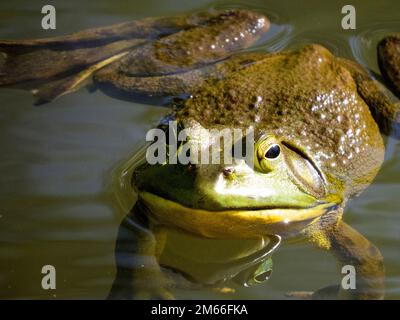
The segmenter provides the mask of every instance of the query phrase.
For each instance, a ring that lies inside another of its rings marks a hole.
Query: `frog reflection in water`
[[[264,15],[246,10],[234,10],[168,18],[146,19],[104,28],[94,29],[63,37],[50,39],[1,42],[0,48],[2,52],[0,85],[33,89],[42,103],[78,88],[93,75],[94,83],[107,92],[134,99],[139,96],[187,97],[167,117],[178,122],[181,128],[253,128],[255,135],[254,169],[238,158],[231,164],[150,165],[145,163],[126,171],[133,174],[132,184],[138,195],[138,199],[132,211],[122,223],[116,251],[118,270],[111,297],[125,297],[121,294],[127,286],[134,298],[171,298],[170,285],[157,259],[163,250],[166,228],[174,228],[201,237],[213,239],[252,239],[256,244],[237,260],[251,269],[254,280],[269,274],[269,256],[281,238],[302,237],[314,245],[334,254],[341,266],[352,265],[356,272],[356,290],[345,290],[338,285],[318,290],[314,293],[293,293],[293,296],[374,299],[383,297],[384,271],[382,256],[377,248],[343,221],[342,214],[348,200],[360,194],[373,180],[383,162],[384,148],[381,133],[399,136],[399,104],[397,99],[355,62],[335,57],[324,47],[314,44],[294,50],[275,53],[238,51],[251,45],[269,29],[269,21]],[[231,276],[241,272],[238,263]]]

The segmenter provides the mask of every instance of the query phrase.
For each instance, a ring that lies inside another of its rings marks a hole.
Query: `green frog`
[[[122,223],[116,249],[118,272],[110,297],[116,299],[127,282],[134,298],[170,298],[171,277],[166,275],[160,263],[169,228],[204,239],[235,239],[252,240],[251,244],[241,246],[241,252],[230,255],[252,270],[246,277],[257,283],[270,275],[270,256],[282,239],[301,237],[319,248],[333,253],[341,266],[352,265],[356,271],[356,288],[347,290],[340,285],[329,286],[312,293],[294,292],[290,296],[306,298],[337,298],[378,299],[383,297],[384,269],[382,256],[377,248],[342,220],[343,211],[349,199],[359,195],[374,179],[384,160],[384,146],[381,133],[399,138],[400,105],[396,97],[357,63],[334,55],[321,45],[311,44],[294,50],[272,53],[249,50],[269,29],[270,23],[266,16],[258,12],[242,10],[208,12],[169,18],[152,18],[84,31],[64,37],[34,40],[0,42],[0,85],[31,89],[41,103],[48,102],[64,94],[76,90],[90,80],[107,93],[130,99],[169,97],[168,104],[174,107],[158,128],[167,131],[174,120],[178,133],[189,128],[187,138],[178,149],[178,154],[187,143],[202,143],[198,133],[205,129],[214,140],[219,138],[211,132],[236,129],[253,133],[251,163],[235,155],[232,161],[221,160],[218,164],[189,162],[175,164],[167,161],[150,165],[141,154],[125,171],[124,177],[139,196],[135,206]],[[245,143],[241,138],[221,147],[220,152]],[[232,274],[241,274],[237,264]],[[172,141],[164,141],[167,148]]]

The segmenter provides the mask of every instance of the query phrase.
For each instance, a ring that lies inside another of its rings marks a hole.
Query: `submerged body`
[[[0,79],[0,85],[15,85],[26,88],[34,88],[41,101],[47,101],[76,89],[93,73],[95,82],[108,93],[110,89],[134,99],[138,94],[150,96],[176,96],[184,99],[166,119],[175,120],[183,129],[254,130],[254,167],[241,158],[234,158],[232,163],[204,164],[200,163],[178,164],[135,165],[128,170],[132,177],[132,185],[138,194],[138,202],[121,227],[133,230],[131,241],[127,242],[123,236],[117,244],[117,254],[135,256],[146,255],[149,259],[141,266],[125,266],[122,259],[111,297],[117,297],[128,281],[135,297],[169,298],[168,285],[158,263],[165,241],[164,228],[175,228],[201,237],[252,239],[263,245],[251,245],[247,256],[241,252],[237,261],[253,269],[254,280],[269,273],[267,260],[282,236],[303,236],[319,247],[333,252],[341,264],[353,264],[357,273],[357,291],[345,292],[337,285],[331,290],[323,290],[312,297],[322,297],[328,293],[337,297],[382,298],[384,271],[380,251],[342,221],[342,213],[348,199],[361,193],[373,180],[383,162],[384,148],[381,133],[399,135],[399,101],[355,62],[335,57],[320,45],[308,45],[297,50],[275,53],[257,52],[235,53],[255,42],[270,27],[267,17],[255,12],[236,10],[168,19],[154,19],[97,30],[47,41],[7,42],[0,43],[0,49],[5,57],[0,63],[0,69],[5,76]],[[33,68],[32,58],[48,53],[55,57],[74,57],[72,64],[66,59],[51,67],[51,60],[37,70],[32,79],[26,77],[27,69]],[[84,58],[95,43],[99,44],[95,59]],[[194,133],[188,137],[188,143],[200,142]],[[164,121],[159,126],[164,129],[169,125]],[[238,263],[232,272],[239,274]],[[231,148],[241,141],[233,141]]]

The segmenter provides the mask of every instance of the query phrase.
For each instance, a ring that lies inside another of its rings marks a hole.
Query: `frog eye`
[[[265,154],[265,158],[272,160],[277,159],[279,157],[280,153],[280,148],[278,144],[273,144],[273,145],[269,147],[269,148]]]
[[[256,157],[254,162],[259,171],[266,173],[273,171],[279,164],[276,160],[280,158],[281,148],[277,140],[274,136],[265,136],[258,140],[255,146],[255,155]]]

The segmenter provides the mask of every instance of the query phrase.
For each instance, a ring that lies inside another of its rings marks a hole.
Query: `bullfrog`
[[[400,104],[395,96],[356,62],[335,56],[321,45],[313,44],[282,52],[264,52],[250,49],[269,31],[270,21],[260,12],[236,9],[225,11],[213,11],[168,18],[152,18],[83,31],[67,36],[46,39],[0,42],[0,85],[31,89],[41,103],[48,102],[62,95],[76,90],[91,79],[95,85],[109,94],[126,99],[150,98],[172,106],[171,110],[157,128],[166,132],[174,125],[176,135],[185,130],[186,138],[174,152],[179,153],[188,145],[207,149],[220,137],[216,132],[237,129],[252,134],[252,139],[239,138],[220,147],[219,151],[234,154],[232,161],[174,163],[167,160],[161,163],[150,164],[145,156],[150,147],[143,150],[130,161],[121,178],[137,195],[136,204],[121,225],[116,248],[117,276],[109,297],[118,298],[123,286],[128,283],[134,298],[171,298],[171,279],[160,265],[160,259],[167,239],[165,230],[169,228],[204,239],[240,239],[253,241],[251,245],[243,247],[236,257],[252,270],[249,275],[256,282],[270,275],[270,256],[282,239],[299,238],[334,255],[341,266],[351,265],[355,269],[356,287],[348,290],[337,284],[311,293],[293,292],[292,297],[376,299],[383,297],[384,270],[383,259],[378,249],[358,232],[345,223],[342,216],[349,199],[360,195],[376,176],[384,159],[384,145],[381,133],[399,138]],[[250,162],[233,151],[249,144],[252,151]],[[164,140],[167,152],[171,152],[172,141]],[[208,139],[203,141],[201,132],[207,132]]]

